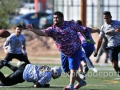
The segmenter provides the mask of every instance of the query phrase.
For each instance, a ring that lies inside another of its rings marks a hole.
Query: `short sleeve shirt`
[[[4,43],[5,47],[7,47],[7,51],[10,53],[17,54],[21,54],[22,52],[22,45],[25,45],[25,39],[24,35],[20,34],[20,36],[16,36],[14,32],[13,34],[12,34],[8,37]]]
[[[54,25],[53,26],[48,28],[43,31],[48,34],[48,36],[52,37],[54,40],[56,44],[56,45],[60,52],[64,53],[65,55],[69,57],[72,56],[77,49],[80,48],[81,44],[81,42],[77,33],[78,32],[84,31],[86,28],[86,27],[81,26],[76,23],[73,21],[64,21],[63,25],[60,27],[58,27]]]
[[[105,36],[107,38],[108,42],[107,47],[115,47],[120,45],[120,32],[117,32],[116,34],[115,30],[116,28],[120,28],[120,21],[114,20],[112,20],[111,24],[106,24],[102,25],[100,32],[100,36],[99,34],[100,38],[103,38]],[[106,35],[105,33],[109,30],[113,33],[110,35]]]

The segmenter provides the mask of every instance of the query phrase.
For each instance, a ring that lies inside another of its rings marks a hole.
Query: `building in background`
[[[103,23],[103,19],[102,17],[103,11],[109,10],[111,12],[112,16],[113,19],[120,20],[120,10],[119,12],[120,8],[120,0],[114,0],[114,3],[113,0],[86,0],[86,6],[87,4],[86,9],[87,9],[86,12],[86,25],[92,27],[100,27]],[[65,20],[69,20],[73,19],[74,20],[81,19],[80,16],[81,10],[80,12],[81,3],[80,5],[81,0],[54,0],[54,11],[60,11],[64,13]]]

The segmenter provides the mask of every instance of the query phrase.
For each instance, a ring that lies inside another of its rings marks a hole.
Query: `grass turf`
[[[120,90],[120,78],[115,72],[111,66],[111,65],[102,66],[96,65],[97,70],[98,68],[98,73],[95,73],[91,70],[90,69],[86,76],[86,79],[87,85],[80,88],[79,90]],[[50,84],[50,88],[36,88],[36,90],[63,90],[63,87],[69,84],[69,76],[63,72],[61,77],[55,80],[53,79],[50,79],[52,80],[48,83]],[[23,82],[25,83],[20,83],[16,85],[12,86],[4,87],[0,87],[0,90],[22,90],[20,89],[25,90],[35,90],[35,88],[33,88],[33,83],[31,82]],[[2,72],[7,75],[13,72],[6,67],[4,67],[1,69],[1,73]],[[49,66],[55,66],[55,64],[53,65],[49,64]]]

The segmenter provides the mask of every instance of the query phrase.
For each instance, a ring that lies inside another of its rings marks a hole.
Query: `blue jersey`
[[[4,46],[8,49],[6,50],[10,53],[17,54],[21,54],[22,52],[22,45],[25,45],[25,39],[24,35],[20,34],[19,36],[15,36],[17,35],[14,33],[12,34],[8,37],[4,43]]]
[[[40,85],[43,85],[50,81],[52,77],[52,72],[50,67],[46,66],[41,66],[29,64],[27,64],[23,72],[23,79],[29,82],[39,82]]]

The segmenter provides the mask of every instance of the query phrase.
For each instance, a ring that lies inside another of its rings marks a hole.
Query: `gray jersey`
[[[112,20],[111,24],[106,24],[102,25],[100,32],[100,36],[99,34],[100,38],[103,38],[105,36],[108,40],[107,48],[108,47],[115,47],[120,45],[120,32],[115,32],[116,27],[117,28],[120,28],[120,21],[114,20]],[[110,35],[106,35],[107,30],[108,31],[111,31],[113,33]]]
[[[8,37],[4,43],[5,47],[6,47],[8,52],[10,53],[17,54],[21,54],[22,52],[22,45],[25,45],[25,39],[24,35],[21,34],[20,36],[16,36],[14,32],[13,34],[12,34]]]

